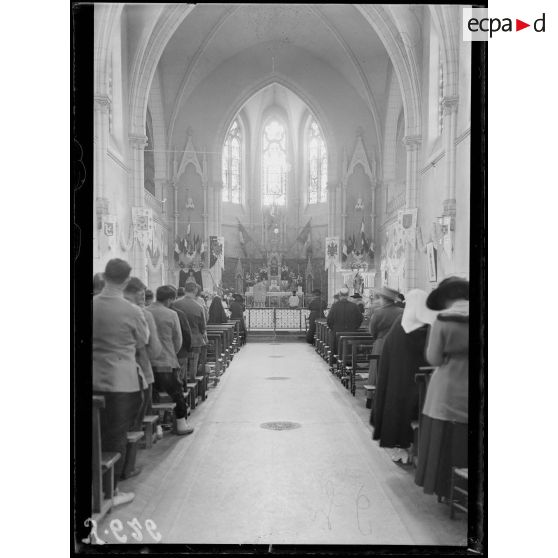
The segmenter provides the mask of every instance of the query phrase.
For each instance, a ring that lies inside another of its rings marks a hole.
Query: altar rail
[[[306,308],[297,308],[293,309],[289,308],[263,307],[265,308],[247,308],[244,313],[246,326],[248,331],[265,330],[294,330],[302,332],[307,330],[307,319],[311,311]]]

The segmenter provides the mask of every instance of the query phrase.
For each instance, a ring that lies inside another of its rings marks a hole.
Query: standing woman
[[[220,324],[228,322],[228,318],[225,311],[221,298],[217,295],[215,295],[212,300],[210,305],[209,310],[208,324]]]
[[[417,420],[419,415],[418,402],[418,387],[415,381],[415,375],[421,366],[426,366],[425,354],[428,326],[436,317],[436,313],[426,307],[427,293],[418,289],[410,291],[407,296],[407,303],[402,315],[396,319],[385,339],[381,360],[379,365],[375,404],[371,413],[371,422],[374,426],[373,440],[379,440],[381,447],[394,448],[391,456],[394,461],[402,460],[405,464],[409,458],[407,449],[413,441],[412,421]]]
[[[310,312],[308,320],[308,331],[306,337],[306,341],[311,344],[313,344],[316,330],[316,325],[315,323],[316,319],[323,318],[325,317],[324,312],[327,306],[327,302],[322,299],[320,289],[316,289],[312,291],[313,297],[308,306]]]
[[[415,478],[416,484],[424,487],[424,492],[428,494],[436,493],[440,499],[448,497],[452,467],[467,467],[468,459],[468,358],[469,336],[469,282],[457,277],[450,277],[443,280],[438,287],[428,296],[427,305],[431,310],[441,310],[433,324],[429,336],[426,353],[426,358],[431,365],[438,367],[433,373],[428,387],[420,424],[419,460]]]
[[[230,319],[240,319],[240,331],[242,335],[243,339],[243,343],[246,343],[246,338],[247,336],[244,319],[244,315],[245,307],[243,297],[239,294],[233,294],[233,300],[229,306],[230,312]]]
[[[379,289],[374,289],[373,296],[374,296],[372,314],[369,325],[369,332],[374,339],[372,354],[381,356],[385,337],[393,324],[401,316],[404,310],[397,304],[401,301],[402,295],[397,291],[387,287],[382,287]],[[370,364],[369,381],[370,384],[375,385],[377,380],[377,375],[376,368],[372,360]]]

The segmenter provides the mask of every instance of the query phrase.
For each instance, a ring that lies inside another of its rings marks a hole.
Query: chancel
[[[143,543],[304,545],[309,544],[466,546],[468,506],[467,387],[471,93],[471,43],[461,41],[461,6],[349,4],[169,4],[99,3],[94,5],[94,185],[93,270],[97,274],[93,310],[93,491],[90,514],[97,528],[86,543],[138,543],[127,521],[145,528]]]

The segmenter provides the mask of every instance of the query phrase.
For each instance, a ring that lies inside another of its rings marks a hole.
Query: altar
[[[253,291],[249,291],[245,293],[245,298],[246,306],[250,308],[257,307],[266,307],[289,308],[288,300],[291,295],[292,297],[292,291]],[[299,303],[298,307],[300,308],[304,306],[305,298],[304,294],[301,292],[296,292],[299,299]]]

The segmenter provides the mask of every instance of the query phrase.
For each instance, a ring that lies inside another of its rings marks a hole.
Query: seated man
[[[178,314],[169,307],[176,297],[176,290],[171,286],[160,286],[156,292],[156,301],[147,310],[152,313],[162,347],[161,355],[153,360],[154,386],[156,390],[166,392],[175,403],[176,429],[176,434],[183,435],[192,433],[194,428],[186,426],[187,406],[183,396],[182,385],[178,378],[179,366],[177,355],[182,346],[182,334]]]

